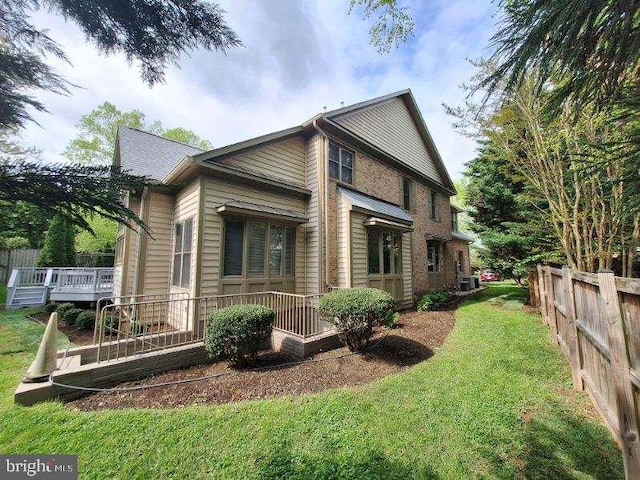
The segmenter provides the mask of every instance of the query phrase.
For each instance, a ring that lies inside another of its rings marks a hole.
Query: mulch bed
[[[88,330],[79,330],[73,325],[69,326],[60,318],[58,318],[58,330],[65,334],[75,346],[80,346],[89,345],[93,343],[94,332],[92,328]],[[41,314],[37,314],[30,316],[34,319],[46,325],[49,320],[50,314],[43,313]]]
[[[218,362],[165,373],[134,382],[122,383],[119,387],[148,385],[226,373],[217,378],[126,392],[106,392],[91,395],[68,403],[72,408],[85,411],[108,409],[133,408],[181,407],[190,405],[221,404],[247,400],[255,400],[286,395],[301,395],[333,388],[346,388],[364,384],[393,373],[397,373],[432,356],[437,348],[442,344],[454,325],[454,310],[433,312],[406,312],[401,315],[398,326],[389,332],[382,330],[376,334],[372,341],[372,345],[381,340],[376,347],[362,354],[342,356],[349,353],[346,347],[317,354],[312,359],[322,361],[305,363],[292,366],[277,366],[293,360],[272,351],[265,352],[258,357],[255,365],[259,370],[234,370],[229,368],[225,362]]]

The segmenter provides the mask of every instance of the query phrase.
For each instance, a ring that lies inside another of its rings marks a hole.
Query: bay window
[[[368,273],[371,275],[381,274],[386,275],[396,275],[402,273],[401,264],[401,252],[402,248],[401,243],[401,233],[397,232],[371,229],[368,233]]]
[[[248,219],[246,220],[226,220],[225,225],[223,267],[223,277],[270,278],[293,277],[295,265],[295,227],[268,221]]]

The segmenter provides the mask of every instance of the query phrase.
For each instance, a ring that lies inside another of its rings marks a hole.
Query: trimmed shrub
[[[71,308],[73,309],[66,310],[63,317],[62,317],[65,323],[70,326],[75,324],[76,320],[79,315],[85,311],[85,310],[77,308]]]
[[[111,315],[105,317],[103,325],[104,331],[107,334],[114,334],[118,332],[119,326],[119,317],[116,315]]]
[[[74,304],[72,303],[61,303],[63,304],[58,304],[55,310],[58,314],[60,319],[64,319],[64,317],[67,311],[71,310],[76,308]]]
[[[130,322],[129,327],[129,335],[134,336],[140,336],[145,334],[147,330],[147,325],[144,323],[134,320]]]
[[[75,320],[75,326],[80,330],[85,330],[93,328],[95,324],[95,313],[89,310],[84,310],[79,314]]]
[[[373,333],[373,327],[377,325],[392,326],[395,319],[394,313],[395,303],[390,293],[374,288],[355,288],[338,290],[329,293],[320,298],[318,302],[318,311],[321,317],[335,326],[340,335],[341,340],[348,346],[351,351],[360,351],[368,346],[370,338]]]
[[[261,305],[234,305],[215,312],[206,319],[205,346],[211,357],[222,360],[227,360],[231,366],[242,366],[249,361],[253,362],[258,351],[264,348],[271,336],[275,313],[270,309]]]
[[[424,295],[417,305],[417,310],[422,311],[428,311],[437,310],[442,308],[450,304],[454,296],[450,292],[443,290],[432,290]]]
[[[45,313],[50,314],[56,312],[57,308],[58,308],[58,304],[52,303],[46,303],[43,308]]]

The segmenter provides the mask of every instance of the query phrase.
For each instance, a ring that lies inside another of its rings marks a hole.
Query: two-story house
[[[415,297],[431,289],[454,286],[458,275],[469,273],[468,238],[456,232],[456,209],[449,204],[455,189],[410,90],[406,90],[317,115],[301,125],[206,152],[174,141],[126,127],[119,128],[114,162],[132,173],[149,176],[155,183],[141,192],[130,192],[127,202],[151,228],[152,235],[121,228],[117,242],[114,296],[157,295],[182,292],[192,297],[267,291],[279,291],[306,295],[322,293],[334,287],[377,287],[391,292],[400,307],[410,306]]]

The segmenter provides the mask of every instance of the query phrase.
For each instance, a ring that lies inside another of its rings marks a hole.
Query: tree
[[[483,246],[478,253],[484,265],[498,272],[506,278],[514,278],[518,281],[537,263],[543,261],[554,263],[561,261],[562,253],[558,251],[555,235],[550,235],[546,221],[544,200],[533,197],[527,186],[518,176],[517,172],[503,156],[500,148],[490,141],[483,141],[480,145],[479,154],[467,166],[465,177],[468,181],[467,194],[469,201],[471,220],[470,229],[478,234]]]
[[[78,232],[75,239],[76,252],[83,253],[110,252],[114,250],[118,231],[118,224],[113,221],[97,215],[93,215],[88,218],[88,222],[94,234],[86,230]]]
[[[110,166],[91,166],[60,164],[47,164],[40,162],[30,162],[21,158],[0,158],[0,202],[26,202],[51,216],[56,215],[65,216],[72,225],[93,232],[86,218],[88,214],[94,213],[129,226],[135,223],[148,232],[148,228],[132,211],[125,207],[121,201],[123,191],[141,191],[148,182],[144,177],[132,176]]]
[[[29,20],[29,11],[46,8],[79,25],[88,39],[104,54],[123,53],[129,62],[140,62],[141,78],[150,85],[164,81],[164,71],[171,64],[177,65],[181,54],[197,48],[226,52],[229,48],[241,45],[240,40],[224,21],[223,12],[217,5],[200,0],[121,0],[116,2],[105,0],[6,0],[0,4],[0,29],[2,36],[0,47],[0,130],[23,126],[26,121],[32,120],[29,108],[46,111],[45,107],[34,95],[39,90],[67,94],[72,85],[45,63],[47,54],[68,61],[64,52],[45,30],[36,28]]]
[[[115,146],[118,126],[122,125],[143,130],[206,150],[211,150],[211,143],[201,138],[191,131],[180,127],[165,130],[159,121],[155,121],[148,125],[145,114],[138,110],[124,112],[118,109],[114,104],[107,101],[98,106],[89,113],[82,116],[76,126],[78,133],[67,146],[63,154],[73,162],[92,165],[107,164],[111,163]]]
[[[396,0],[350,0],[349,14],[358,7],[362,8],[363,19],[367,19],[377,14],[375,21],[369,32],[371,42],[379,53],[389,53],[393,47],[397,47],[413,35],[415,27],[415,23],[409,12],[409,7],[399,7]]]
[[[69,222],[66,216],[57,215],[52,218],[46,235],[43,248],[37,261],[37,265],[43,267],[64,267],[75,266],[75,248],[74,244],[75,232],[74,226]]]
[[[509,95],[527,82],[531,82],[530,71],[538,72],[534,78],[536,93],[542,92],[550,81],[557,85],[552,97],[559,102],[571,97],[583,105],[594,103],[597,109],[613,100],[619,100],[629,94],[639,99],[640,39],[640,1],[601,0],[596,2],[570,2],[563,0],[500,0],[499,5],[502,13],[501,27],[491,40],[490,46],[495,50],[491,60],[497,67],[479,86],[493,92]]]

